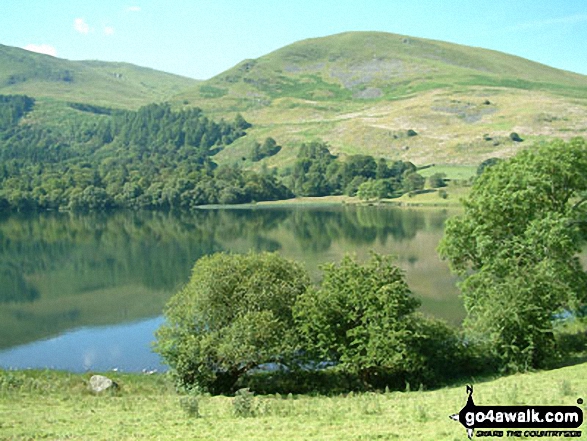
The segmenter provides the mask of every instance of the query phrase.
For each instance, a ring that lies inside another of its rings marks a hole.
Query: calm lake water
[[[48,213],[0,218],[0,368],[52,368],[73,371],[103,371],[117,368],[124,371],[164,370],[157,355],[150,351],[153,333],[162,322],[161,313],[167,300],[188,280],[191,269],[199,257],[216,252],[274,251],[304,264],[317,282],[320,278],[319,266],[323,263],[339,261],[346,253],[353,253],[360,259],[367,259],[370,251],[396,255],[400,266],[405,269],[409,285],[422,302],[423,311],[456,323],[464,317],[464,310],[446,263],[439,260],[436,251],[448,213],[443,210],[424,210],[381,207],[297,207],[288,208],[212,209],[180,214],[153,212],[118,212],[110,214],[77,215],[69,213]]]

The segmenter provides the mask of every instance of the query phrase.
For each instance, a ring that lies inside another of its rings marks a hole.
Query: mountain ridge
[[[36,53],[23,49],[0,44],[0,94],[25,94],[37,98],[50,98],[67,101],[78,101],[116,107],[133,108],[153,102],[166,100],[200,81],[127,63],[92,60],[74,61]]]

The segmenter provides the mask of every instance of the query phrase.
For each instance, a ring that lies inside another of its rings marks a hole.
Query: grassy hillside
[[[199,81],[124,63],[112,63],[96,61],[71,61],[35,53],[22,49],[0,45],[0,94],[24,94],[37,98],[51,98],[61,101],[72,101],[119,108],[135,108],[153,102],[163,101],[197,84]]]
[[[587,97],[587,81],[584,76],[556,69],[518,57],[484,49],[468,47],[449,43],[375,32],[352,32],[321,38],[305,40],[285,47],[255,60],[247,60],[198,87],[201,96],[215,99],[226,92],[213,90],[213,85],[236,96],[238,90],[249,92],[255,90],[257,95],[249,97],[251,103],[285,97],[312,99],[320,101],[381,98],[396,99],[421,91],[462,86],[479,86],[502,87],[526,90],[546,90],[575,97]]]
[[[54,372],[0,372],[0,439],[61,439],[72,438],[82,440],[106,439],[111,440],[149,439],[256,440],[356,440],[379,439],[420,440],[466,440],[465,428],[448,418],[450,414],[458,412],[466,403],[465,384],[432,391],[424,391],[354,394],[334,396],[265,396],[252,398],[250,417],[236,417],[234,398],[205,396],[197,398],[177,395],[166,375],[143,376],[115,373],[107,374],[121,385],[120,393],[94,397],[88,390],[88,381],[91,374],[78,375]],[[555,370],[515,375],[493,380],[474,380],[475,402],[479,405],[576,405],[587,389],[587,363]]]
[[[242,139],[218,156],[219,161],[231,162],[248,152],[253,142],[272,136],[286,147],[279,154],[265,161],[271,166],[290,165],[296,155],[291,147],[316,138],[329,142],[334,152],[346,154],[367,153],[392,159],[408,159],[420,164],[434,162],[460,164],[477,164],[490,156],[507,156],[533,141],[554,137],[568,138],[585,135],[587,128],[587,77],[553,68],[521,58],[489,50],[391,34],[370,32],[353,32],[298,42],[254,60],[246,60],[229,70],[178,96],[177,103],[188,102],[224,116],[240,111],[255,126],[247,139]],[[513,132],[519,133],[526,143],[513,142],[508,136]],[[407,136],[409,129],[416,131],[417,136]]]
[[[92,61],[69,61],[0,45],[0,94],[24,93],[35,97],[39,103],[29,120],[60,127],[66,120],[84,117],[64,104],[71,101],[116,108],[135,108],[151,102],[171,101],[178,108],[199,106],[214,118],[232,120],[239,111],[254,125],[247,135],[214,157],[218,163],[239,163],[248,168],[285,167],[293,163],[300,143],[316,140],[328,141],[334,154],[364,153],[396,160],[409,160],[421,165],[434,163],[475,165],[492,156],[506,157],[537,141],[587,135],[587,77],[495,51],[443,42],[377,32],[352,32],[297,42],[254,60],[247,60],[207,81],[201,82],[127,64]],[[257,141],[261,143],[270,135],[283,147],[279,154],[256,163],[244,161]],[[513,131],[525,141],[517,143],[509,137]]]

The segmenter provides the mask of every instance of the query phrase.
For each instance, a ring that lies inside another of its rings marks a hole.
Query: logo
[[[473,387],[468,385],[466,389],[468,396],[466,404],[459,413],[453,414],[450,418],[461,423],[466,428],[468,437],[471,440],[474,434],[478,437],[486,436],[499,437],[547,437],[551,436],[564,437],[581,437],[581,431],[562,429],[575,429],[580,427],[583,422],[583,410],[577,406],[476,406],[473,400]],[[583,399],[578,399],[577,404],[583,404]],[[511,430],[493,430],[491,429],[513,429]],[[533,430],[518,430],[520,429],[535,429]]]

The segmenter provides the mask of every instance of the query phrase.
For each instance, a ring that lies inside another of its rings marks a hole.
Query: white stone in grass
[[[115,389],[119,386],[115,382],[108,378],[104,376],[100,375],[93,375],[90,379],[90,387],[92,391],[96,393],[100,393],[106,390],[111,389]]]

